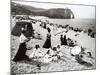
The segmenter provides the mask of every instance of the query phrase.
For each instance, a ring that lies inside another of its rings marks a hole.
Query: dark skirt
[[[67,40],[62,38],[61,39],[61,45],[67,45]]]
[[[47,38],[43,46],[43,48],[51,48],[51,39],[49,38]]]
[[[28,60],[28,56],[25,55],[26,51],[27,51],[26,44],[27,43],[21,43],[19,46],[18,52],[16,54],[13,60],[14,61],[15,61]]]
[[[67,41],[68,40],[64,39],[63,45],[67,45]]]

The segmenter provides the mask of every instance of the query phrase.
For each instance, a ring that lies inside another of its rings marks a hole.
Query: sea
[[[89,29],[89,28],[94,30],[95,32],[96,28],[96,19],[56,19],[48,18],[48,20],[51,24],[52,23],[60,25],[66,25],[66,24],[75,28]]]

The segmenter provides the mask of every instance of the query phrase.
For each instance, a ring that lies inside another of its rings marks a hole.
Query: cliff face
[[[47,16],[51,18],[65,18],[69,19],[74,18],[74,16],[73,12],[69,9],[58,8],[56,9],[51,9],[47,11]]]
[[[71,9],[66,8],[68,9],[58,8],[52,9],[46,10],[48,9],[37,8],[29,6],[17,4],[12,2],[11,5],[11,14],[16,15],[28,15],[41,16],[45,16],[51,18],[64,18],[68,19],[75,18],[73,12],[71,10]]]

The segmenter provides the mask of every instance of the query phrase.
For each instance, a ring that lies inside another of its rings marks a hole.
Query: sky
[[[95,10],[95,6],[79,5],[65,4],[49,3],[45,3],[41,2],[43,3],[38,2],[34,2],[30,1],[32,2],[28,1],[11,1],[13,2],[25,5],[29,5],[34,7],[47,9],[54,8],[67,8],[71,9],[75,16],[75,18],[89,18],[94,19],[95,17],[95,13],[96,15]]]

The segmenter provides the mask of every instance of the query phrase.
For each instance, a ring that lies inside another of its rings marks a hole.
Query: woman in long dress
[[[64,45],[67,45],[66,35],[64,35]]]
[[[48,32],[46,40],[43,46],[43,48],[51,48],[51,33],[49,32],[51,32],[50,28],[47,28]]]
[[[64,45],[64,39],[62,34],[60,37],[61,45]]]
[[[22,30],[21,36],[19,38],[20,43],[18,51],[15,56],[13,60],[13,61],[18,62],[16,61],[27,60],[29,61],[29,60],[28,56],[25,55],[27,50],[27,45],[25,44],[29,41],[24,35],[25,31]]]

